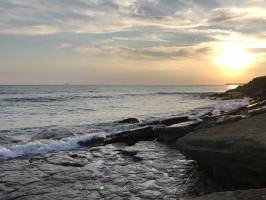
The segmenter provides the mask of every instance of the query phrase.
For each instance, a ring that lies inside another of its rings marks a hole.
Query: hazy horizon
[[[26,1],[12,0],[2,0],[0,4],[0,85],[56,85],[64,84],[87,85],[202,85],[224,84],[234,82],[246,83],[256,76],[266,75],[266,0],[261,0],[137,0],[127,0],[123,1],[113,0],[60,0],[56,1],[48,0],[41,1],[35,0]]]
[[[123,87],[124,86],[126,87],[143,86],[147,87],[152,86],[150,87],[159,86],[166,86],[164,87],[171,86],[177,86],[183,87],[190,86],[194,87],[201,86],[216,86],[229,85],[233,85],[246,84],[237,82],[233,83],[233,82],[231,83],[223,83],[217,84],[219,83],[202,84],[198,83],[200,84],[164,84],[159,85],[151,84],[150,85],[146,84],[147,85],[143,84],[93,84],[87,83],[89,84],[71,84],[67,83],[57,84],[20,84],[0,84],[0,86],[112,86],[119,86]]]

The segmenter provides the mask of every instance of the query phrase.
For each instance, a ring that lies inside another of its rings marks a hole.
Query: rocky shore
[[[228,120],[223,120],[223,123],[217,123],[217,125],[207,128],[200,128],[177,140],[177,148],[189,159],[195,160],[198,164],[200,169],[209,177],[211,177],[222,185],[223,190],[232,190],[227,192],[214,193],[204,196],[186,199],[205,200],[218,200],[222,199],[231,200],[265,199],[266,183],[266,164],[265,160],[266,150],[266,103],[265,99],[266,95],[266,77],[259,77],[246,84],[235,89],[216,96],[227,98],[238,98],[248,96],[251,98],[251,104],[247,106],[224,115],[222,119],[232,119],[225,123]]]
[[[33,157],[29,156],[1,161],[0,166],[0,199],[118,199],[173,199],[218,200],[223,199],[230,200],[263,199],[266,195],[266,137],[266,77],[258,77],[247,84],[221,94],[212,94],[207,98],[215,98],[232,99],[250,97],[249,105],[243,105],[225,112],[208,112],[196,117],[186,116],[174,116],[170,118],[145,123],[135,118],[131,118],[113,122],[119,124],[134,124],[135,129],[104,136],[100,135],[86,140],[77,141],[81,148],[77,150],[52,153]]]
[[[190,188],[194,188],[193,184],[197,181],[191,178],[194,168],[194,163],[184,158],[184,156],[177,151],[174,145],[166,145],[151,141],[139,142],[133,146],[129,146],[119,143],[89,148],[82,148],[78,150],[53,153],[39,156],[1,161],[0,168],[0,199],[6,200],[21,199],[50,199],[84,199],[99,200],[103,199],[114,200],[131,199],[129,200],[148,199],[167,199],[172,200],[181,198]]]

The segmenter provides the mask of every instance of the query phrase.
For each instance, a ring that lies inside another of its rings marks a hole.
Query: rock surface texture
[[[261,114],[253,117],[229,124],[218,125],[207,129],[202,129],[189,134],[178,140],[177,141],[177,146],[186,157],[197,161],[199,165],[203,170],[222,181],[228,185],[236,185],[243,188],[254,187],[266,187],[266,114]]]
[[[61,152],[48,154],[36,157],[1,161],[0,166],[0,200],[23,199],[43,199],[69,199],[73,200],[88,199],[92,200],[109,199],[115,200],[126,199],[134,200],[143,199],[165,199],[170,200],[179,199],[186,191],[186,187],[189,183],[190,172],[194,167],[191,161],[186,160],[183,155],[178,152],[174,146],[169,146],[154,142],[149,141],[145,142],[140,142],[131,147],[121,144],[109,145],[97,147],[80,149],[76,151]]]

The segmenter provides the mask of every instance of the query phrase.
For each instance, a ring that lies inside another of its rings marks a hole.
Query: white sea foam
[[[73,137],[65,138],[61,140],[42,140],[26,143],[28,144],[17,145],[10,147],[0,147],[0,160],[4,160],[12,158],[20,157],[24,156],[33,155],[45,154],[51,152],[56,152],[66,150],[70,150],[79,148],[81,146],[77,143],[81,141],[93,140],[100,137],[105,137],[105,135],[103,134],[97,133],[99,134],[90,134],[84,135],[77,137]]]
[[[214,106],[214,110],[211,112],[215,115],[219,115],[222,112],[229,112],[243,107],[249,105],[250,98],[242,98],[244,99],[227,100],[226,100],[220,102]]]

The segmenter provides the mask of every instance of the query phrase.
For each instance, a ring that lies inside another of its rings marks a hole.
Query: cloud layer
[[[247,44],[254,44],[248,47],[253,54],[264,54],[266,35],[266,0],[260,0],[143,0],[41,0],[29,0],[25,1],[17,0],[1,0],[0,5],[0,39],[2,43],[0,51],[11,52],[17,51],[27,45],[26,51],[34,52],[43,48],[47,51],[52,48],[57,53],[66,52],[74,56],[87,56],[89,64],[103,64],[109,61],[123,59],[123,62],[137,59],[154,62],[155,60],[166,61],[175,60],[178,68],[182,65],[177,61],[191,61],[195,58],[202,61],[206,60],[216,52],[215,48],[219,43],[229,40],[236,35],[239,40]],[[12,64],[6,59],[5,66]],[[55,63],[46,63],[50,66]],[[200,64],[195,62],[194,66]]]

